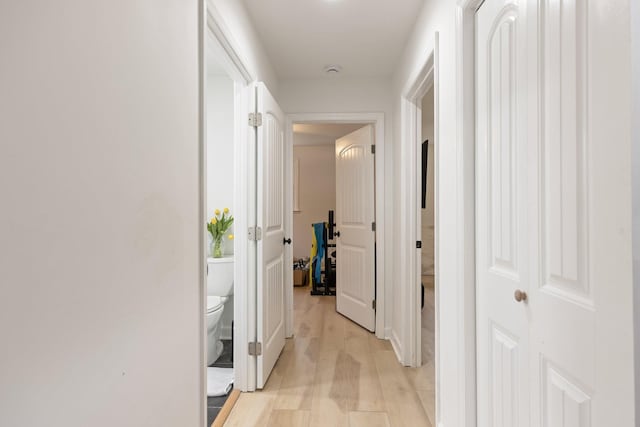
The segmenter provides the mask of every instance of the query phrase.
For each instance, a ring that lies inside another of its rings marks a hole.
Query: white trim
[[[293,123],[352,123],[373,124],[375,129],[375,137],[376,153],[375,157],[376,219],[376,319],[376,337],[383,339],[388,337],[385,322],[385,305],[387,298],[385,282],[385,233],[386,227],[384,211],[386,198],[385,189],[385,132],[384,113],[300,113],[287,115],[286,144],[288,156],[285,160],[287,179],[286,193],[287,207],[287,225],[288,234],[294,239],[293,233],[292,188],[291,182],[293,135]],[[285,306],[287,311],[286,324],[286,336],[290,338],[293,334],[293,286],[286,286]]]
[[[458,231],[458,241],[462,243],[457,258],[463,260],[463,268],[459,270],[460,278],[456,282],[460,288],[457,293],[461,296],[458,304],[459,320],[456,333],[459,341],[458,363],[459,381],[458,388],[459,392],[458,399],[461,426],[475,427],[477,422],[476,347],[476,293],[475,270],[475,104],[475,12],[485,0],[458,0],[456,15],[456,100],[457,145],[458,153],[457,177],[462,177],[458,182],[457,193],[461,195],[457,217]]]
[[[638,373],[640,369],[640,123],[638,119],[640,115],[640,1],[630,1],[631,29],[631,48],[632,102],[632,137],[631,141],[632,153],[631,167],[632,173],[632,219],[633,271],[634,307],[634,321],[635,379],[635,396],[636,420],[640,420],[640,377]]]
[[[253,93],[251,83],[254,79],[237,52],[236,46],[221,16],[211,1],[206,1],[206,28],[208,39],[227,73],[234,81],[234,209],[236,213],[234,228],[235,239],[234,244],[234,372],[235,376],[234,387],[243,391],[255,391],[256,373],[255,358],[249,356],[246,350],[250,341],[254,339],[256,331],[255,306],[255,286],[250,286],[255,280],[255,260],[250,249],[247,233],[249,223],[255,223],[255,211],[252,207],[253,182],[250,178],[253,169],[255,137],[248,127],[246,118],[252,109]],[[202,140],[201,161],[201,180],[204,184],[201,189],[201,210],[203,214],[202,224],[206,223],[206,137]],[[206,295],[206,257],[202,256],[203,279],[201,307],[205,307]],[[204,334],[205,361],[206,359],[206,323]],[[206,100],[203,99],[203,114],[206,114]],[[203,39],[203,55],[206,54],[206,46]],[[206,87],[206,79],[202,87],[202,92]],[[206,254],[206,238],[203,247]],[[205,392],[204,390],[206,412],[206,389]],[[206,369],[202,377],[206,379]]]
[[[393,329],[389,329],[389,339],[393,349],[396,354],[396,355],[401,354],[402,354],[402,348],[401,341],[398,337]]]
[[[236,45],[231,36],[230,32],[227,28],[221,15],[211,1],[207,1],[206,9],[207,11],[206,16],[207,26],[209,33],[217,42],[218,47],[225,53],[221,57],[223,60],[225,68],[236,82],[241,82],[247,85],[255,80],[238,53]]]
[[[205,22],[206,10],[204,4],[200,3],[198,7],[198,69],[199,73],[198,77],[199,91],[198,101],[199,105],[198,126],[199,139],[198,160],[198,184],[199,188],[198,203],[199,214],[198,219],[198,242],[199,246],[198,255],[198,266],[200,270],[199,309],[200,346],[198,359],[200,374],[200,425],[206,422],[208,414],[207,395],[207,328],[206,316],[207,310],[206,304],[207,284],[207,262],[208,240],[205,232],[202,228],[207,220],[207,203],[206,145],[206,65],[206,26]]]

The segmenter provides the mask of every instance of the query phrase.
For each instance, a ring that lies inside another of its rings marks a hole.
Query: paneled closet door
[[[623,17],[629,2],[611,1],[606,9],[596,0],[486,0],[476,14],[477,264],[478,423],[482,427],[534,426],[568,427],[634,426],[633,306],[630,233],[629,109],[628,21]],[[599,43],[603,33],[608,33],[607,43]]]
[[[477,86],[476,104],[477,184],[477,340],[478,362],[478,427],[529,427],[530,389],[529,362],[530,354],[528,321],[530,314],[526,296],[530,291],[528,230],[530,226],[528,215],[528,140],[526,121],[526,11],[523,4],[504,0],[486,0],[476,14]]]

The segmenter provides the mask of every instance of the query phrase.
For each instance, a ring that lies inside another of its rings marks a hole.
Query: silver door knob
[[[514,294],[514,297],[517,302],[522,302],[527,300],[527,293],[521,290],[516,290]]]

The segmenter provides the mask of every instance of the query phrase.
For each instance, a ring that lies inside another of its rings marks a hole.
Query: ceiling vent
[[[337,74],[341,72],[342,68],[340,65],[329,65],[324,68],[325,73],[332,75]]]

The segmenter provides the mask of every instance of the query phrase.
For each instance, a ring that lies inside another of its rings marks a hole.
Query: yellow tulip
[[[215,225],[216,225],[218,221],[217,220],[216,218],[213,218],[211,221],[212,224]]]
[[[220,213],[221,213],[219,209],[216,209],[214,213],[216,214],[214,215],[220,215]]]
[[[228,214],[229,212],[229,208],[224,208],[224,210],[223,210],[225,214]]]
[[[228,236],[229,240],[233,240],[234,239],[234,235],[233,234],[229,234]]]

